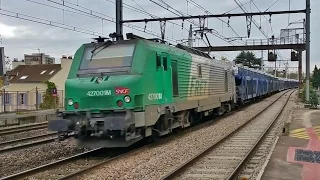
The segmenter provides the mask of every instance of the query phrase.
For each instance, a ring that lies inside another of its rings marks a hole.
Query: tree
[[[259,58],[255,57],[255,54],[251,52],[247,51],[248,52],[243,51],[239,53],[234,61],[237,64],[243,64],[245,66],[249,66],[247,67],[261,69],[261,58]]]
[[[4,77],[0,77],[0,96],[2,96],[3,91],[2,91],[4,84]]]
[[[46,85],[47,85],[47,89],[45,94],[43,96],[43,103],[40,104],[40,108],[45,109],[50,109],[55,108],[56,104],[57,106],[59,102],[59,98],[58,96],[54,98],[52,95],[52,92],[51,92],[53,88],[57,88],[56,87],[55,83],[47,81],[45,81]],[[56,99],[56,103],[55,101]]]
[[[291,72],[293,73],[288,73],[288,78],[291,79],[298,79],[298,75],[299,74],[295,73]]]
[[[318,98],[317,93],[312,89],[314,88],[310,88],[310,91],[309,102],[306,101],[305,97],[306,89],[305,85],[304,85],[302,93],[302,98],[304,103],[307,103],[311,104],[311,107],[317,107],[318,103]]]
[[[311,77],[311,80],[313,87],[320,87],[320,71],[315,64],[315,67]]]

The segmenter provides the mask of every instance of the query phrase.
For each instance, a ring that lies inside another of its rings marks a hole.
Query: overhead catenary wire
[[[268,7],[264,12],[268,11],[268,10],[274,6],[279,0],[276,0],[273,4]]]
[[[164,0],[159,0],[162,4],[159,3],[154,1],[155,0],[150,0],[150,1],[159,6],[176,15],[180,17],[183,16],[190,16],[190,15],[177,10],[168,4],[163,1]],[[230,44],[235,45],[233,44],[232,43],[227,41],[224,36],[222,36],[216,31],[214,32],[212,32],[212,34],[220,39],[225,41],[229,43]],[[192,24],[198,27],[200,27],[200,25],[199,24],[194,22],[195,21],[187,20],[188,21]]]
[[[91,35],[102,35],[101,33],[94,31],[78,27],[69,25],[63,23],[57,22],[54,21],[28,15],[12,11],[1,8],[0,11],[0,15],[3,15],[9,17],[15,18],[32,22],[42,24],[51,26],[67,30],[78,32]]]
[[[148,0],[151,1],[153,3],[174,14],[177,16],[181,17],[182,16],[188,16],[189,14],[184,13],[174,8],[162,0],[157,0],[161,2],[161,4],[158,2],[153,1],[155,0]],[[202,26],[201,25],[193,20],[188,19],[187,21],[194,25],[198,27]]]
[[[192,0],[186,0],[187,4],[187,6],[189,2],[196,7],[208,14],[214,14],[212,13],[208,10],[203,7],[194,1]],[[240,36],[234,29],[231,25],[220,18],[216,18],[219,20],[223,23],[228,25],[228,26],[239,38]],[[221,36],[217,38],[219,38],[233,45],[233,44],[225,40],[227,38],[222,35],[218,33],[219,34],[212,34],[216,36],[216,37],[220,35]],[[219,52],[217,53],[222,54],[231,58],[233,58],[225,53]],[[241,39],[244,45],[246,43]],[[204,40],[202,41],[206,44]]]
[[[278,55],[279,55],[280,59],[284,60],[283,56],[282,55],[279,50],[276,50]],[[273,27],[272,26],[271,22],[269,23],[270,27],[271,30],[273,35],[274,35]],[[254,5],[259,12],[261,12],[261,11],[253,1],[253,3]],[[278,2],[278,0],[274,2],[268,9],[269,9],[273,6]],[[288,14],[288,23],[289,25],[289,20],[290,14]],[[264,15],[262,16],[264,16],[267,21],[269,19]],[[290,10],[290,0],[289,1],[289,12]]]
[[[102,16],[109,17],[107,18],[112,18],[112,21],[110,22],[116,23],[115,18],[112,17],[99,12],[93,10],[70,2],[69,1],[61,0],[59,0],[63,2],[61,3],[57,2],[54,0],[46,0],[48,1],[57,4],[61,6],[63,6],[76,10],[80,11],[94,17],[102,18],[104,18],[100,16]],[[156,33],[157,32],[152,32],[149,30],[135,25],[129,24],[125,24],[123,25],[136,30],[139,29],[138,31],[146,33],[150,35],[156,36],[157,37],[161,37],[161,35]],[[177,40],[169,37],[166,37],[164,38],[170,42],[177,42]],[[79,8],[84,9],[89,11],[89,12],[78,9]],[[69,5],[76,6],[77,8],[69,6]]]
[[[152,18],[159,18],[159,17],[152,14],[147,11],[140,5],[135,1],[133,0],[134,3],[139,7],[140,7],[140,9],[128,4],[123,2],[123,7],[130,10],[137,12],[141,14],[144,14],[150,16]],[[189,32],[189,30],[181,25],[171,21],[167,21],[170,23],[178,26],[183,28],[185,30]],[[111,0],[106,0],[107,2],[115,4],[115,2]]]
[[[78,4],[76,4],[69,2],[61,0],[63,2],[61,3],[52,0],[48,0],[46,1],[56,4],[54,5],[59,5],[65,7],[63,8],[59,8],[59,7],[43,3],[40,3],[33,0],[25,0],[27,1],[38,4],[44,6],[50,7],[56,9],[63,10],[84,16],[100,19],[102,19],[102,21],[106,21],[110,22],[115,23],[115,18],[112,17],[98,12],[85,7],[83,7]],[[157,33],[144,28],[130,24],[127,24],[123,26],[125,26],[138,31],[141,32],[154,36],[158,37],[162,37]],[[102,33],[100,33],[93,31],[85,34],[96,35],[100,35],[104,37],[105,35]],[[177,42],[177,40],[167,37],[166,36],[166,40],[170,42]],[[88,11],[84,11],[80,9],[74,7],[68,6],[70,5],[75,6],[84,9]],[[80,28],[73,26],[72,25],[73,29],[83,29],[85,28]],[[66,8],[72,9],[72,11],[67,9]],[[67,28],[67,30],[71,30],[70,28]],[[51,25],[47,23],[46,23],[46,25]],[[22,19],[25,20],[29,20],[27,19]],[[33,17],[36,18],[38,17]],[[49,21],[51,20],[46,20]],[[64,23],[59,23],[62,24]]]
[[[192,4],[196,7],[204,11],[205,13],[213,15],[213,13],[209,11],[194,1],[192,0],[186,0],[186,1],[191,3]],[[239,38],[240,36],[231,25],[227,22],[220,18],[216,18],[225,24],[228,25],[229,29],[230,28]]]
[[[196,7],[208,14],[214,14],[212,13],[211,12],[200,5],[192,0],[186,0],[186,1],[191,3],[192,4]],[[230,28],[237,36],[241,38],[241,41],[244,43],[242,44],[246,44],[244,40],[242,40],[242,39],[238,33],[233,29],[231,25],[220,18],[216,18],[218,19],[222,22],[227,24]],[[242,6],[251,2],[253,2],[253,0],[251,0],[243,4],[241,4],[241,6],[233,9],[227,12],[231,12],[231,11],[241,7]],[[227,42],[232,45],[235,45],[230,42],[225,40],[227,38],[225,37],[221,38],[219,38]],[[223,36],[222,34],[221,36]]]

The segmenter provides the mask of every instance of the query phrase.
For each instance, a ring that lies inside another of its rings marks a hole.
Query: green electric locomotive
[[[221,114],[226,111],[230,111],[236,100],[235,84],[232,72],[232,63],[215,60],[205,53],[181,45],[175,46],[144,39],[131,39],[127,40],[99,42],[84,44],[76,51],[68,77],[65,83],[65,110],[57,112],[57,119],[49,121],[48,129],[52,131],[58,131],[61,139],[66,138],[73,133],[80,147],[127,147],[145,138],[156,138],[170,133],[177,128],[184,128],[189,126],[201,117],[214,113]]]

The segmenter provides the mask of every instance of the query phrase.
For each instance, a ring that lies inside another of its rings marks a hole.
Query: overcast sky
[[[106,37],[110,33],[115,31],[115,24],[107,20],[114,21],[115,15],[115,0],[65,0],[65,6],[61,5],[62,0],[0,0],[1,4],[0,15],[0,34],[2,38],[2,44],[5,48],[5,52],[11,59],[15,58],[22,59],[24,54],[26,54],[40,51],[55,57],[59,61],[60,55],[73,55],[77,49],[84,43],[91,42],[94,35],[76,32],[42,24],[36,23],[35,21],[47,24],[51,22],[53,25],[71,29],[75,28],[84,32],[89,33],[95,32],[96,36],[102,34]],[[255,19],[257,26],[261,26],[264,32],[270,37],[274,33],[275,37],[279,37],[280,29],[286,28],[289,22],[293,22],[301,20],[306,17],[304,14],[295,14],[291,15],[273,15],[271,18],[271,27],[269,21],[270,16],[256,16]],[[311,0],[311,71],[316,63],[320,66],[318,59],[320,53],[316,43],[320,41],[320,21],[315,18],[320,17],[320,0]],[[164,9],[152,2],[153,1],[161,4],[161,0],[123,0],[124,3],[130,6],[160,17],[171,17],[176,15]],[[234,0],[192,0],[201,6],[206,8],[211,14],[219,14],[227,12],[232,9],[238,7]],[[196,7],[186,0],[162,0],[181,12],[193,15],[205,14],[204,11]],[[182,21],[174,21],[175,24],[167,23],[166,35],[171,41],[178,40],[187,39],[188,33],[186,29],[182,30]],[[217,19],[210,19],[206,23],[208,27],[214,29],[221,35],[225,37],[235,37],[237,36],[228,25]],[[269,11],[285,10],[289,10],[289,1],[291,5],[290,9],[305,9],[305,0],[279,0]],[[246,21],[245,17],[236,17],[229,20],[232,28],[242,37],[247,36]],[[251,3],[244,6],[247,11],[258,12],[257,6],[263,12],[278,0],[253,0],[255,4]],[[125,33],[132,32],[138,35],[146,37],[153,37],[153,36],[143,32],[145,23],[135,23],[135,28],[124,28]],[[150,16],[124,8],[124,19],[150,18]],[[151,32],[160,35],[160,27],[158,22],[153,22],[146,25],[146,32]],[[251,39],[265,39],[265,37],[254,24],[252,24]],[[212,35],[208,35],[212,45],[230,45],[230,44]],[[217,58],[224,56],[231,60],[237,55],[237,52],[214,52]],[[283,50],[279,53],[284,60],[290,58],[290,50]],[[196,41],[193,46],[204,46],[202,41]],[[229,13],[238,13],[243,12],[239,7]],[[302,27],[302,23],[289,26],[291,28]],[[185,20],[184,25],[185,29],[189,27],[189,22]],[[261,57],[261,51],[255,51],[257,56]],[[92,14],[91,18],[78,13],[87,14]],[[289,63],[293,67],[297,67],[297,63]],[[243,4],[250,0],[239,0]],[[226,23],[229,18],[222,18]],[[21,19],[13,18],[17,16],[16,12]],[[200,20],[193,20],[197,24]],[[271,63],[266,63],[267,66],[271,66]],[[138,27],[142,32],[136,30]],[[267,50],[264,54],[266,57]],[[239,43],[233,42],[235,45]]]

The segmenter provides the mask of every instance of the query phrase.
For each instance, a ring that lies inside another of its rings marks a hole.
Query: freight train
[[[178,44],[175,46],[149,39],[135,38],[125,40],[96,42],[84,44],[76,51],[65,86],[65,110],[57,112],[57,119],[48,122],[48,131],[59,131],[59,140],[67,139],[71,133],[78,143],[78,147],[127,147],[145,139],[155,139],[171,133],[176,129],[182,129],[190,126],[203,117],[214,114],[221,115],[240,105],[261,97],[267,96],[273,93],[298,86],[298,82],[294,80],[277,78],[264,72],[233,64],[232,62],[216,60],[204,52]]]

